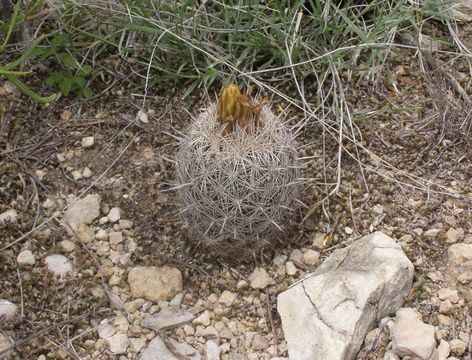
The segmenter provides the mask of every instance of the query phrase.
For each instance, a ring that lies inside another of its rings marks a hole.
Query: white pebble
[[[18,311],[18,306],[15,304],[7,300],[1,299],[0,300],[0,319],[7,321],[12,320],[16,315]]]
[[[81,143],[83,148],[87,148],[93,146],[94,144],[94,137],[92,136],[88,136],[90,137],[83,137]]]
[[[109,221],[112,223],[114,223],[121,219],[121,212],[120,208],[116,207],[112,207],[114,208],[111,208],[107,216]]]
[[[69,240],[65,240],[61,241],[60,245],[63,251],[68,252],[68,253],[73,251],[75,248],[75,243]]]
[[[18,214],[16,210],[12,209],[8,209],[10,210],[7,210],[1,214],[0,215],[0,224],[5,223],[16,223],[17,221]]]
[[[87,167],[83,170],[82,175],[85,178],[90,178],[92,176],[92,172],[90,168]]]
[[[82,174],[81,171],[77,170],[73,171],[72,170],[72,175],[75,181],[76,180],[80,180],[82,178]]]
[[[287,275],[292,276],[296,274],[297,270],[297,269],[292,261],[287,261],[285,265]]]
[[[22,250],[17,257],[17,261],[20,266],[24,266],[33,265],[35,264],[35,258],[33,254],[30,250]]]
[[[54,254],[47,257],[46,256],[45,262],[49,271],[56,275],[60,276],[64,276],[65,274],[73,272],[73,268],[72,264],[65,256],[57,254]]]

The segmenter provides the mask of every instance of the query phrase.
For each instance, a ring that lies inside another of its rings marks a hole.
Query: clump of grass
[[[446,19],[445,10],[449,4],[435,1],[424,1],[421,6],[402,1],[322,1],[318,0],[302,1],[231,1],[227,2],[211,1],[204,2],[196,1],[143,1],[119,0],[108,6],[106,2],[81,3],[73,2],[66,6],[75,6],[77,17],[83,19],[83,26],[70,28],[88,35],[92,38],[106,38],[108,43],[142,75],[149,68],[156,71],[148,86],[168,80],[188,80],[187,95],[197,88],[211,85],[216,81],[240,74],[262,81],[277,82],[277,86],[293,82],[293,75],[300,79],[318,77],[317,85],[322,86],[332,74],[333,69],[355,72],[361,59],[370,71],[368,76],[375,77],[394,43],[394,37],[403,32],[412,33],[416,36],[423,23],[431,19]],[[95,22],[95,28],[89,26]]]

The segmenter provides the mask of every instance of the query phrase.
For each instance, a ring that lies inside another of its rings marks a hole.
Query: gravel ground
[[[457,284],[450,275],[448,249],[456,243],[472,244],[471,148],[452,126],[443,126],[440,106],[434,101],[432,84],[420,76],[418,65],[406,51],[393,56],[392,79],[381,79],[376,87],[359,82],[348,95],[356,116],[366,109],[384,109],[369,119],[357,122],[363,145],[373,153],[359,152],[363,168],[347,152],[356,153],[353,144],[346,144],[342,159],[341,185],[338,191],[324,200],[304,223],[305,208],[280,243],[249,258],[226,260],[209,256],[208,252],[188,242],[179,219],[176,193],[169,191],[175,176],[171,160],[176,151],[174,135],[185,129],[191,119],[184,108],[195,113],[206,99],[177,100],[177,96],[158,91],[148,104],[149,124],[136,119],[138,101],[125,89],[116,90],[97,103],[64,100],[48,106],[34,104],[5,82],[0,83],[1,152],[0,163],[0,300],[0,312],[7,320],[0,322],[0,349],[14,341],[17,345],[7,356],[16,359],[130,359],[146,357],[146,348],[180,355],[179,359],[216,358],[218,352],[222,359],[268,359],[289,356],[276,309],[276,295],[315,269],[332,251],[378,229],[398,240],[415,267],[415,284],[405,304],[420,311],[425,322],[435,326],[437,340],[447,341],[452,355],[462,359],[472,359],[471,306],[462,293],[472,279]],[[337,145],[333,139],[324,140],[321,126],[314,124],[307,126],[299,140],[301,155],[313,158],[303,166],[303,175],[309,179],[304,185],[302,202],[311,206],[319,202],[333,188],[337,175]],[[167,293],[160,294],[161,284],[141,286],[148,272],[170,285]],[[470,80],[466,65],[456,62],[454,74],[466,85]],[[382,358],[388,340],[360,359]],[[85,216],[86,224],[76,227],[64,226],[64,221],[74,216]],[[89,200],[80,210],[72,205],[78,196]],[[455,102],[446,118],[461,118]],[[284,103],[275,101],[274,108],[284,108]],[[294,123],[300,115],[290,110]]]

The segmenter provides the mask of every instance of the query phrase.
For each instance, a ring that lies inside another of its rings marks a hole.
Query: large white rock
[[[333,252],[315,272],[298,282],[278,296],[278,311],[281,317],[284,332],[288,345],[288,352],[291,360],[321,359],[326,360],[354,359],[362,344],[365,336],[376,324],[379,320],[400,308],[403,302],[403,297],[408,293],[412,283],[414,268],[398,244],[391,238],[380,232],[366,236],[347,247]]]

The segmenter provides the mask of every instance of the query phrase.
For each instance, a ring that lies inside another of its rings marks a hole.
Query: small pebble
[[[292,261],[287,261],[285,265],[285,267],[287,275],[292,276],[296,274],[297,270],[297,269]]]
[[[73,268],[72,264],[65,256],[57,254],[53,254],[46,257],[45,262],[49,271],[58,276],[63,276],[69,273],[73,272]]]
[[[92,172],[90,168],[86,167],[83,171],[82,174],[83,178],[90,178],[92,176]]]
[[[72,171],[72,175],[75,181],[76,180],[80,180],[82,177],[82,172],[78,170],[74,170],[76,171]]]
[[[74,251],[76,245],[75,244],[75,243],[69,240],[64,240],[62,241],[61,241],[60,245],[63,251],[68,252],[68,253]]]
[[[21,251],[17,257],[17,259],[18,265],[23,266],[34,265],[35,263],[35,258],[33,254],[30,250],[23,250],[22,253]]]
[[[18,311],[18,306],[15,304],[7,300],[1,299],[0,300],[0,319],[7,321],[9,321],[13,319],[16,315]]]
[[[17,221],[18,215],[17,211],[13,209],[10,209],[0,214],[0,224],[5,223],[16,223]]]
[[[219,302],[227,306],[231,306],[235,300],[237,296],[237,293],[234,293],[227,290],[224,290],[219,299]]]
[[[377,204],[375,205],[374,205],[372,209],[374,214],[378,215],[382,214],[384,210],[382,205],[378,204]]]
[[[84,148],[88,148],[93,146],[95,140],[93,136],[88,136],[90,137],[86,137],[82,138],[81,143],[82,147]]]
[[[100,241],[104,241],[108,240],[108,235],[106,231],[107,230],[101,229],[100,230],[99,229],[95,235],[95,239],[96,239]]]
[[[320,255],[317,251],[310,249],[303,253],[303,260],[305,264],[311,267],[313,267],[317,265],[319,263],[320,259]]]
[[[448,288],[441,288],[438,292],[438,296],[440,300],[448,300],[452,303],[457,303],[459,300],[458,290],[453,290]]]
[[[121,219],[121,212],[120,208],[116,207],[112,207],[114,208],[111,208],[107,216],[109,221],[112,223],[114,223]]]

